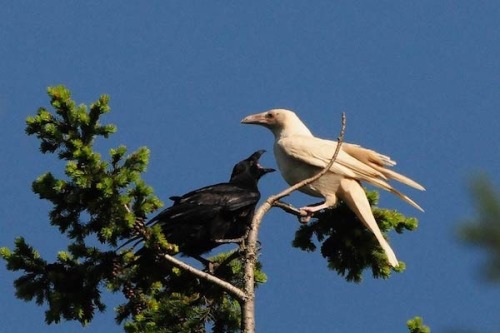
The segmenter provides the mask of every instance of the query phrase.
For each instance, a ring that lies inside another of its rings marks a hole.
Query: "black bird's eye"
[[[274,114],[270,113],[266,113],[265,117],[269,119],[270,119],[274,118]]]

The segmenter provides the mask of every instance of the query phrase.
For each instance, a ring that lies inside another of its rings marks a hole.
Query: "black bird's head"
[[[260,150],[255,152],[248,158],[237,163],[234,167],[230,179],[230,183],[236,184],[240,184],[245,186],[256,187],[259,179],[264,175],[268,173],[276,171],[275,169],[262,167],[259,163],[260,156],[266,151],[264,150]]]

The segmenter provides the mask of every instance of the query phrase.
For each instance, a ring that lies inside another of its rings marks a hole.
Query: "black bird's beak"
[[[259,150],[255,152],[246,160],[248,160],[254,162],[257,166],[259,170],[262,175],[272,172],[275,172],[276,170],[272,168],[265,168],[261,166],[258,162],[260,158],[266,151],[267,150]]]
[[[276,170],[272,168],[262,168],[261,166],[260,170],[262,174],[263,175],[268,173],[275,172]]]

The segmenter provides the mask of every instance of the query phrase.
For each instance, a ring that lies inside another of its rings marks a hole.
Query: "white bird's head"
[[[309,130],[298,117],[294,112],[284,109],[273,109],[265,112],[248,116],[241,120],[241,123],[246,124],[255,124],[263,126],[271,130],[276,138],[287,137],[285,136],[296,135],[313,136]]]

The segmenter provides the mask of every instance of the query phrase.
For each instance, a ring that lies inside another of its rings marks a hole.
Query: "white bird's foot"
[[[300,223],[307,224],[316,212],[329,207],[325,204],[320,204],[322,205],[314,206],[308,206],[302,207],[299,209],[302,215],[299,219]]]
[[[310,220],[312,217],[314,213],[314,211],[310,211],[312,207],[303,207],[299,209],[301,216],[299,216],[299,222],[303,224],[307,224]]]
[[[299,218],[299,222],[302,224],[307,224],[310,220],[312,217],[312,215],[308,215],[310,214],[304,213],[307,215],[301,215]],[[302,210],[301,212],[303,212]]]

